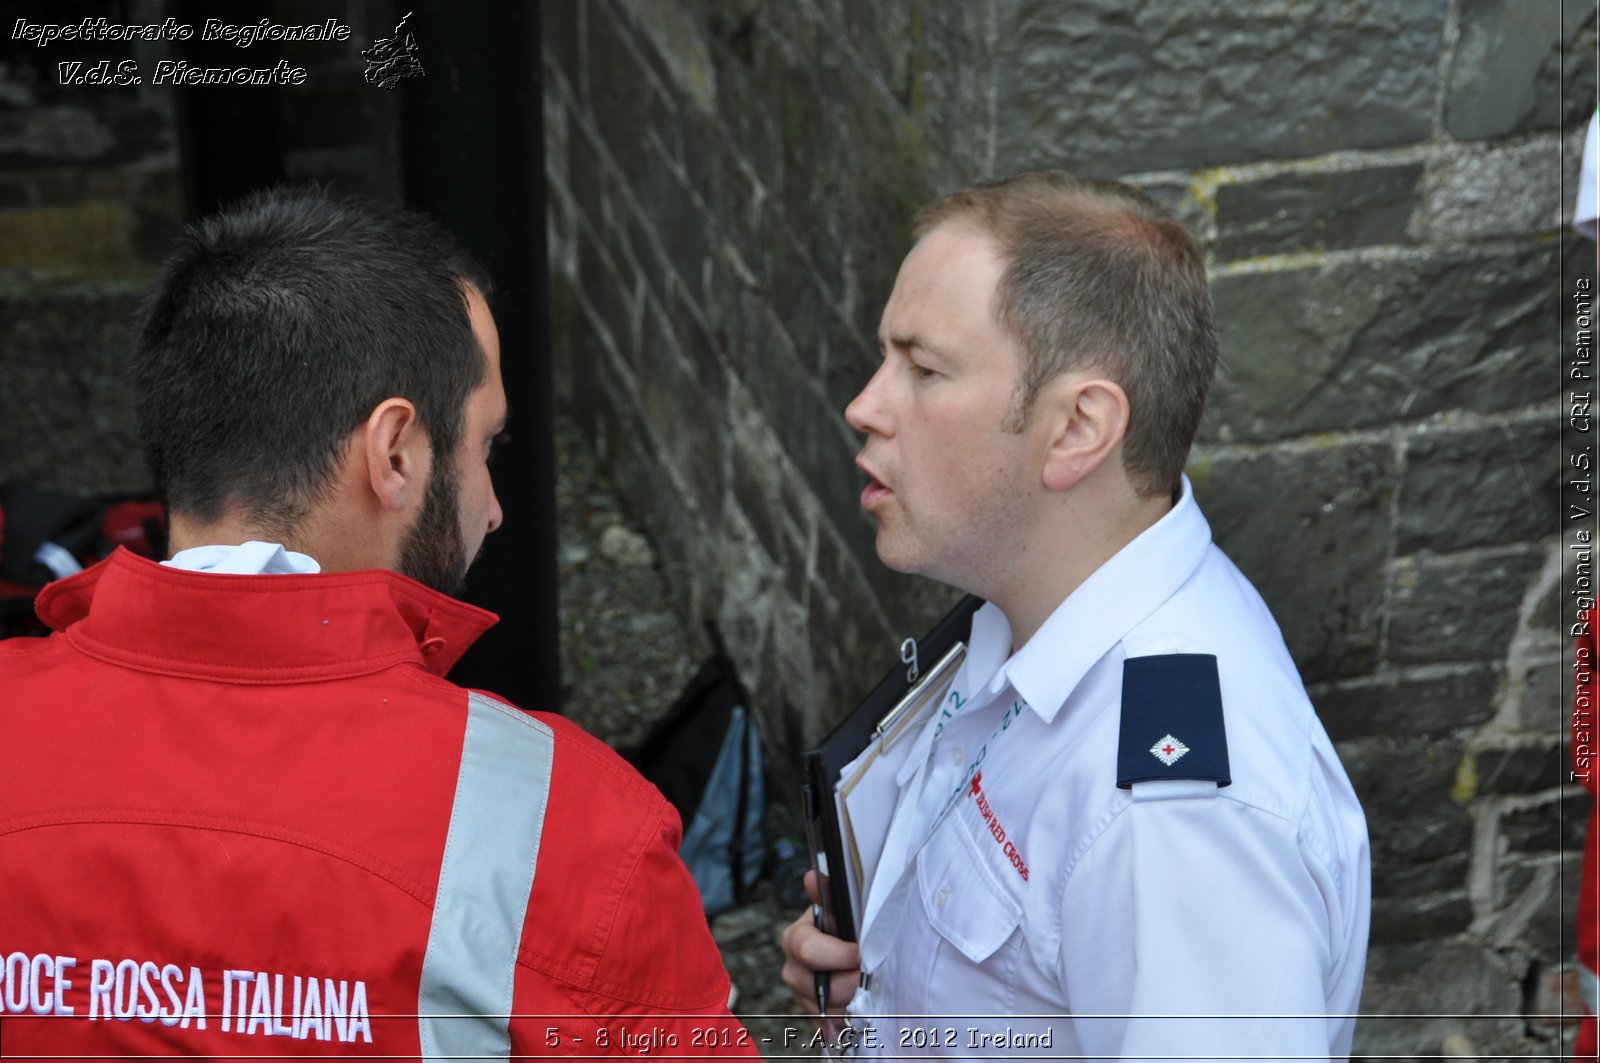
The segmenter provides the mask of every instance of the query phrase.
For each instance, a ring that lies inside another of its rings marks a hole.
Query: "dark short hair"
[[[1131,412],[1122,455],[1130,482],[1143,495],[1174,491],[1196,434],[1218,361],[1218,338],[1203,258],[1192,236],[1159,205],[1139,191],[1112,180],[1083,180],[1061,171],[1045,171],[977,184],[929,204],[916,214],[911,234],[918,238],[949,220],[969,221],[996,240],[1006,266],[995,295],[994,318],[1017,340],[1023,356],[1022,380],[1012,426],[1020,430],[1041,388],[1064,371],[1091,368],[1106,372],[1126,391]]]
[[[398,396],[412,402],[435,453],[453,454],[462,429],[466,399],[486,376],[486,358],[471,330],[466,285],[489,295],[489,277],[438,224],[418,214],[354,198],[336,198],[316,189],[274,189],[188,227],[141,310],[130,367],[142,443],[158,490],[172,511],[210,522],[236,506],[270,531],[292,530],[326,491],[351,432],[385,399]]]

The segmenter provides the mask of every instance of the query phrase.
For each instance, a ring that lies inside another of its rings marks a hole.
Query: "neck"
[[[1172,509],[1173,501],[1167,496],[1140,497],[1122,482],[1112,484],[1106,489],[1064,493],[1041,524],[1022,562],[986,596],[1005,614],[1012,633],[1012,652],[1027,644],[1051,614],[1099,568]],[[1078,487],[1095,487],[1085,480]]]
[[[185,549],[203,546],[235,546],[251,540],[273,543],[316,559],[325,574],[377,568],[393,568],[392,558],[382,552],[389,541],[382,529],[343,517],[337,512],[322,510],[314,513],[291,528],[269,525],[232,510],[216,521],[199,521],[178,513],[169,514],[168,557]]]
[[[178,512],[170,512],[168,524],[168,557],[187,549],[205,546],[234,546],[250,541],[261,541],[279,544],[296,551],[310,553],[294,534],[287,534],[281,529],[271,529],[238,513],[229,513],[214,521],[200,521]]]

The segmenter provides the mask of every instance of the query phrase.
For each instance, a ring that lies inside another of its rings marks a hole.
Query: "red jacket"
[[[43,591],[37,609],[56,635],[0,642],[0,1042],[5,1053],[244,1056],[355,1053],[394,1056],[525,1054],[756,1054],[726,1006],[729,984],[691,879],[677,855],[681,824],[662,796],[606,747],[561,717],[519,712],[441,678],[494,617],[389,572],[255,576],[182,572],[124,553]]]

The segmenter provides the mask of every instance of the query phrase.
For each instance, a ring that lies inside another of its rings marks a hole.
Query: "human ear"
[[[407,400],[394,396],[381,402],[357,430],[355,441],[362,459],[368,483],[378,504],[385,510],[403,510],[421,502],[425,488],[430,452],[414,406]]]
[[[1118,448],[1126,433],[1129,417],[1129,406],[1126,394],[1118,384],[1108,379],[1065,374],[1042,389],[1038,401],[1038,412],[1048,417],[1049,433],[1041,480],[1047,490],[1066,491],[1091,474]]]

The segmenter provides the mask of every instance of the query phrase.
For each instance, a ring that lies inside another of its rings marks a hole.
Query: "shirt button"
[[[946,905],[949,899],[949,888],[941,887],[938,891],[935,897],[935,904],[937,908],[943,909]]]
[[[955,748],[950,751],[950,759],[952,764],[959,765],[964,762],[964,750],[960,748]]]
[[[436,636],[427,639],[420,644],[419,649],[422,655],[426,657],[430,657],[439,653],[445,647],[445,639]]]

